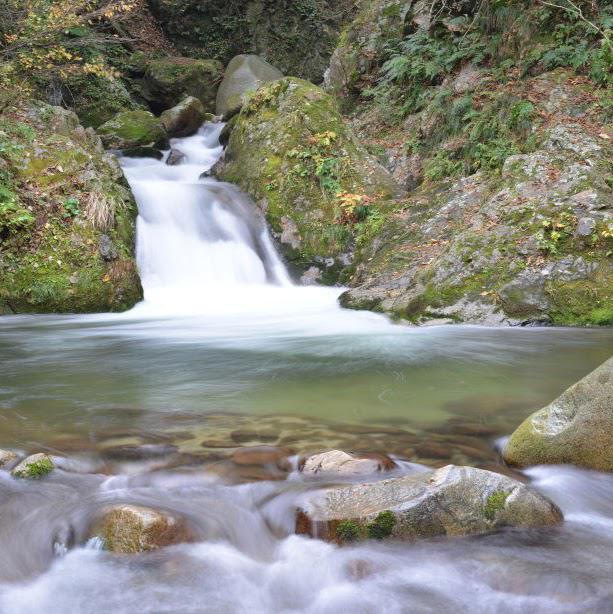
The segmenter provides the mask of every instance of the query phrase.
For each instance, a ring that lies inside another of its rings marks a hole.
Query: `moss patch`
[[[509,492],[501,491],[496,491],[488,496],[485,507],[484,514],[487,520],[494,521],[498,512],[502,511],[504,509],[506,501],[510,494]]]

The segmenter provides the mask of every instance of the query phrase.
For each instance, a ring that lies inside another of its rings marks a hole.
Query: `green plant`
[[[35,218],[30,212],[19,204],[17,197],[8,187],[0,184],[0,233],[7,233],[29,227],[34,222]]]
[[[79,203],[78,199],[74,198],[75,197],[70,197],[65,200],[63,204],[64,212],[62,215],[63,218],[71,218],[75,217],[80,214],[80,210]]]
[[[359,526],[356,522],[350,521],[343,521],[338,524],[336,531],[336,536],[338,540],[342,543],[357,541],[361,535],[361,531]]]
[[[563,241],[571,237],[576,226],[577,220],[572,212],[568,211],[562,213],[554,219],[544,219],[541,224],[541,229],[537,234],[537,238],[539,249],[549,254],[554,255],[558,254]]]
[[[37,479],[48,475],[54,468],[54,463],[46,456],[30,463],[27,463],[23,469],[15,473],[15,476],[21,478]]]
[[[396,523],[396,518],[394,513],[390,510],[379,513],[374,520],[367,524],[366,528],[368,537],[372,539],[376,539],[381,540],[390,536],[391,536]]]

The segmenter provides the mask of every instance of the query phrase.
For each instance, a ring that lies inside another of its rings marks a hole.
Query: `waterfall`
[[[166,152],[162,160],[146,158],[122,158],[122,166],[137,201],[139,212],[137,223],[137,259],[146,303],[176,305],[212,303],[222,294],[227,295],[247,286],[291,286],[291,281],[272,243],[262,215],[247,196],[234,186],[201,175],[216,163],[223,151],[218,138],[224,124],[205,124],[195,136],[173,140],[172,146],[186,155],[181,164],[171,166],[166,163],[170,152]]]

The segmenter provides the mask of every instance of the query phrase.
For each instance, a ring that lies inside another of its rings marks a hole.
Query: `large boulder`
[[[216,106],[216,113],[228,118],[237,113],[251,94],[255,92],[262,84],[282,78],[284,74],[257,55],[239,55],[232,59],[228,65],[217,93]]]
[[[24,479],[37,479],[46,476],[54,470],[55,465],[50,456],[44,453],[36,453],[38,454],[31,455],[22,460],[10,473],[14,477]]]
[[[5,133],[0,133],[0,299],[0,313],[43,312],[47,313],[120,311],[130,308],[142,298],[142,291],[134,260],[134,249],[136,206],[116,159],[104,152],[100,139],[91,129],[83,129],[75,113],[41,103],[28,103],[1,114]]]
[[[96,538],[101,540],[105,550],[116,553],[125,554],[134,554],[152,551],[166,546],[193,541],[194,535],[185,520],[172,514],[145,507],[132,505],[117,505],[104,510],[101,516],[95,520],[89,530],[89,539]]]
[[[505,461],[511,465],[524,466],[543,464],[572,464],[591,469],[603,471],[613,471],[613,358],[609,358],[605,363],[572,386],[549,405],[528,417],[514,432],[504,447],[503,454]]]
[[[357,539],[390,537],[403,540],[439,536],[463,536],[489,533],[507,527],[527,529],[555,525],[562,521],[562,513],[553,503],[526,485],[503,475],[475,468],[450,465],[432,472],[413,474],[398,478],[343,487],[334,487],[307,496],[298,512],[296,528],[298,533],[340,543]]]
[[[310,83],[294,78],[284,78],[261,87],[235,118],[223,166],[218,172],[220,178],[237,184],[254,198],[264,212],[286,256],[297,268],[305,270],[313,266],[322,266],[324,281],[335,282],[338,278],[338,270],[351,264],[351,250],[356,228],[350,208],[362,202],[372,205],[394,195],[398,189],[391,177],[360,144],[344,121],[332,97]]]
[[[153,108],[160,111],[174,106],[187,96],[192,96],[199,99],[203,105],[206,112],[214,112],[218,86],[223,76],[224,67],[221,62],[214,60],[205,60],[181,57],[168,57],[150,61],[144,78],[143,95]]]
[[[200,100],[192,96],[188,96],[177,105],[163,112],[160,117],[163,126],[170,137],[177,138],[189,136],[195,133],[203,123],[205,119],[205,110]]]
[[[161,120],[148,111],[139,110],[118,113],[110,120],[101,125],[97,130],[106,148],[113,149],[128,149],[142,147],[162,148],[167,144],[168,136]]]

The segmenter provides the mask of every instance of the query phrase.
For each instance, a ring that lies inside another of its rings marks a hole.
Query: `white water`
[[[249,198],[232,185],[200,176],[215,164],[224,151],[218,140],[223,124],[206,124],[195,136],[173,140],[172,145],[186,155],[186,159],[180,165],[170,166],[165,163],[169,152],[160,160],[123,158],[122,165],[138,204],[137,237],[137,261],[144,291],[144,301],[129,315],[148,316],[201,316],[207,329],[214,323],[232,333],[240,316],[241,328],[250,327],[260,330],[273,322],[277,331],[287,333],[348,332],[373,326],[378,329],[389,326],[384,318],[368,313],[347,312],[339,308],[337,301],[341,288],[301,287],[293,284],[273,245],[262,215]]]

